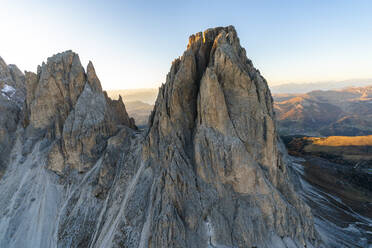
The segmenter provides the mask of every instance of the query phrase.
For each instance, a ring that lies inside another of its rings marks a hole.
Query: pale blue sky
[[[189,35],[210,27],[232,25],[236,27],[242,46],[246,48],[248,57],[272,85],[290,82],[306,82],[360,78],[372,78],[372,1],[353,0],[347,1],[335,1],[329,0],[315,1],[226,1],[95,1],[33,1],[0,0],[0,55],[9,63],[15,63],[23,70],[36,71],[37,65],[55,53],[71,49],[78,53],[84,65],[91,59],[105,89],[158,87],[164,81],[172,61],[185,50]]]

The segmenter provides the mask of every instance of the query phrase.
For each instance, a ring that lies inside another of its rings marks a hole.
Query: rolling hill
[[[342,135],[365,135],[372,134],[372,86],[364,87],[353,87],[337,90],[322,91],[318,90],[303,94],[274,94],[273,97],[275,102],[274,105],[277,119],[279,126],[280,133],[284,135],[293,135],[297,134],[317,136]]]

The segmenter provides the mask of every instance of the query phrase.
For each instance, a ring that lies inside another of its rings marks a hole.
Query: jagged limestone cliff
[[[150,214],[153,218],[150,224],[149,247],[202,247],[204,243],[212,247],[271,247],[294,241],[299,248],[317,240],[312,221],[310,210],[296,195],[278,146],[278,140],[273,117],[272,99],[266,81],[247,58],[244,49],[240,47],[239,40],[233,27],[211,29],[191,36],[188,47],[182,57],[174,61],[166,83],[161,87],[149,125],[149,131],[144,148],[144,158],[157,178],[155,182],[155,190],[158,194]]]
[[[157,101],[149,120],[149,128],[143,132],[137,132],[133,120],[128,117],[121,99],[113,101],[104,94],[91,62],[85,72],[77,55],[70,51],[53,56],[34,73],[26,73],[27,94],[23,117],[16,132],[17,138],[11,153],[8,168],[0,183],[0,247],[234,247],[319,247],[321,243],[315,229],[309,207],[300,200],[294,189],[293,179],[289,171],[278,139],[274,121],[272,100],[266,81],[254,67],[241,47],[235,29],[231,27],[210,29],[190,37],[189,44],[182,57],[174,61],[165,83],[160,89]]]

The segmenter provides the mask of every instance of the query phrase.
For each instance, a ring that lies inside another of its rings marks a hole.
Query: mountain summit
[[[39,67],[37,73],[26,73],[27,96],[16,132],[16,137],[5,173],[0,182],[0,247],[270,247],[321,247],[320,237],[315,229],[310,208],[300,199],[295,190],[297,182],[287,165],[286,152],[279,140],[274,122],[273,101],[266,81],[254,67],[241,46],[235,29],[230,26],[211,29],[191,36],[184,55],[173,62],[165,84],[160,88],[154,109],[149,119],[148,129],[142,132],[137,131],[133,121],[127,114],[121,98],[117,101],[110,100],[102,89],[91,62],[85,72],[76,53],[69,51],[53,56]]]
[[[278,140],[273,117],[273,103],[266,81],[247,58],[245,50],[240,46],[235,29],[231,27],[210,29],[190,37],[188,47],[181,58],[175,60],[167,77],[167,81],[160,89],[153,113],[150,118],[149,131],[144,148],[145,160],[161,179],[161,196],[162,202],[158,203],[160,221],[152,222],[151,231],[155,234],[151,240],[155,247],[192,247],[202,247],[206,242],[212,247],[271,247],[293,241],[300,247],[317,240],[309,208],[297,197],[292,185]],[[165,200],[167,208],[161,208]],[[162,236],[165,226],[167,235]]]

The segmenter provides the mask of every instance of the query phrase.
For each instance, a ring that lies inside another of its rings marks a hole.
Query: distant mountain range
[[[300,134],[320,136],[339,135],[365,135],[372,134],[372,85],[365,87],[352,87],[339,90],[318,91],[312,91],[305,94],[273,94],[274,105],[280,133],[286,135]]]
[[[322,136],[335,135],[365,135],[372,134],[372,80],[367,79],[358,81],[354,80],[343,81],[338,83],[332,82],[301,84],[289,84],[270,87],[275,103],[274,104],[280,133],[284,135],[293,134]],[[135,119],[138,126],[147,126],[148,118],[153,108],[158,91],[155,87],[150,89],[112,90],[106,91],[111,98],[116,99],[121,95],[126,103],[128,113]],[[351,85],[364,86],[344,88]],[[305,93],[292,93],[305,91]],[[326,90],[332,88],[338,89]],[[313,90],[315,89],[324,89],[322,90]]]
[[[154,105],[153,104],[149,104],[141,101],[130,101],[126,103],[126,107],[129,115],[133,118],[134,118],[137,126],[141,128],[141,127],[146,126],[148,122],[149,116],[154,107]]]
[[[155,102],[156,98],[158,94],[158,88],[145,88],[141,89],[130,89],[120,90],[122,89],[114,90],[107,90],[108,95],[113,99],[118,99],[120,94],[121,95],[127,104],[127,102],[140,101],[149,104],[153,105]]]
[[[292,83],[270,86],[271,94],[294,94],[307,93],[311,91],[320,90],[334,90],[349,87],[362,87],[372,85],[372,79],[349,79],[351,80],[337,81],[328,81],[309,83]]]
[[[107,93],[110,98],[114,99],[118,99],[120,94],[122,96],[126,104],[125,104],[129,115],[135,119],[136,125],[140,128],[147,125],[148,119],[151,112],[153,110],[155,101],[158,94],[158,88],[145,88],[143,89],[138,89],[116,90],[108,90]]]

